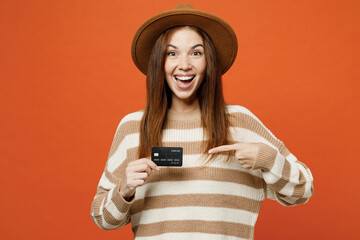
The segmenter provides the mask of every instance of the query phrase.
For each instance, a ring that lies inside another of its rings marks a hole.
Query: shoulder
[[[246,107],[238,105],[226,105],[227,110],[228,114],[237,113],[244,113],[248,114],[250,113],[250,109],[249,111]]]
[[[269,138],[276,139],[274,135],[262,122],[255,114],[248,109],[242,106],[236,105],[227,105],[227,113],[229,117],[230,125],[234,127],[238,127],[245,128],[257,133],[265,138]]]
[[[121,119],[119,125],[118,123],[117,132],[120,130],[125,131],[127,130],[125,129],[133,129],[133,131],[138,129],[141,120],[144,113],[144,111],[142,110],[138,110],[140,111],[133,112],[126,115]]]
[[[126,122],[133,121],[139,121],[141,120],[144,113],[144,111],[142,110],[138,110],[140,111],[133,112],[126,115],[121,119],[120,124],[122,124]]]
[[[240,117],[248,117],[252,118],[257,121],[261,121],[254,115],[256,114],[253,113],[247,108],[243,106],[237,105],[227,105],[227,114],[231,117],[239,118]]]
[[[129,141],[132,142],[137,138],[134,138],[139,131],[140,122],[143,114],[143,111],[138,111],[136,112],[130,113],[124,116],[120,121],[116,130],[112,145],[111,146],[109,154],[109,159],[117,152],[120,147],[125,148],[129,147]],[[136,146],[137,143],[132,143],[132,145]],[[117,167],[112,168],[116,170]],[[137,142],[136,139],[135,142]]]

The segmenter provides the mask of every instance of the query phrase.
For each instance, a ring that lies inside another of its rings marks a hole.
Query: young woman
[[[286,206],[290,206],[306,203],[313,193],[312,175],[309,169],[292,155],[282,142],[269,131],[253,113],[241,106],[225,105],[222,93],[221,76],[227,71],[235,59],[237,48],[237,42],[235,34],[229,25],[217,16],[194,9],[189,5],[180,5],[175,9],[158,14],[148,20],[140,27],[135,35],[132,46],[132,54],[135,64],[147,77],[147,101],[145,110],[129,114],[122,119],[116,132],[107,163],[92,204],[91,215],[95,223],[103,229],[118,229],[130,222],[136,239],[252,239],[256,222],[262,201],[266,198],[271,198]],[[150,160],[152,146],[183,147],[183,167],[159,167]]]

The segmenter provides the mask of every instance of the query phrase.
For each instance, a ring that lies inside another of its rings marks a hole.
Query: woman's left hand
[[[245,143],[241,142],[236,144],[228,145],[224,145],[210,149],[208,153],[211,154],[218,153],[222,152],[235,151],[235,157],[236,157],[243,168],[250,169],[252,168],[254,164],[259,151],[259,147],[260,145],[261,144],[252,142],[253,143]]]

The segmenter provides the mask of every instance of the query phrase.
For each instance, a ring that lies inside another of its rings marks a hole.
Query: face
[[[202,83],[204,77],[206,66],[206,62],[204,50],[204,45],[202,37],[195,31],[193,29],[184,27],[177,30],[171,36],[167,47],[165,61],[165,75],[167,83],[172,91],[173,95],[173,100],[178,101],[177,100],[189,103],[196,99],[196,91]]]

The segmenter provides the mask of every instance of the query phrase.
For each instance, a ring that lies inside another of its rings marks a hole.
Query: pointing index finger
[[[234,145],[224,145],[210,149],[208,152],[210,154],[221,152],[224,152],[237,150],[236,145],[237,144],[232,144]]]

